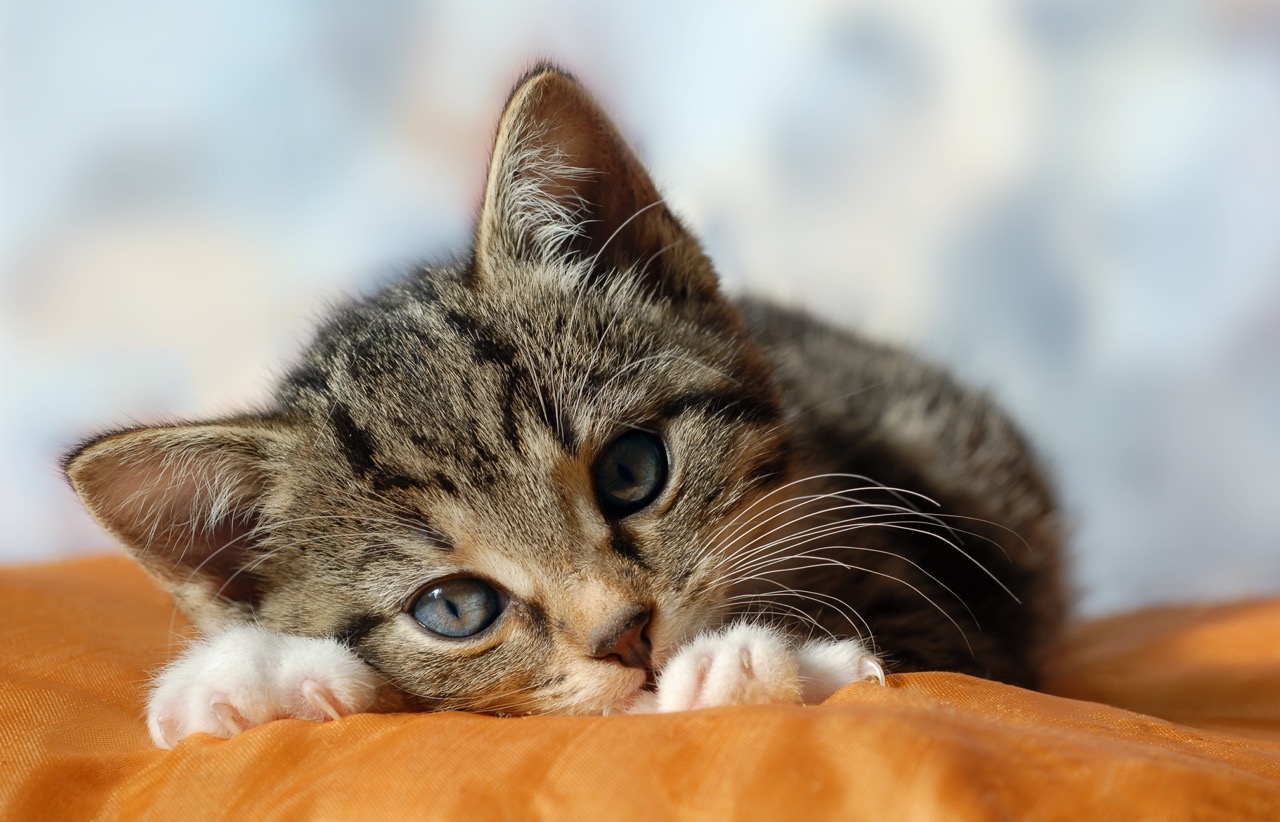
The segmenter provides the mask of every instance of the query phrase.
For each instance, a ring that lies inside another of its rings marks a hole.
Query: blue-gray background
[[[346,2],[235,0],[6,0],[0,33],[0,561],[47,559],[110,546],[63,488],[53,460],[82,434],[109,425],[230,411],[263,398],[274,368],[300,345],[325,302],[411,261],[463,248],[478,199],[492,126],[510,83],[538,57],[552,57],[578,73],[615,114],[677,209],[705,239],[730,289],[763,291],[924,351],[991,391],[1014,410],[1057,474],[1072,522],[1081,607],[1092,613],[1160,600],[1232,597],[1280,589],[1280,4],[1266,0],[928,0],[745,2]]]

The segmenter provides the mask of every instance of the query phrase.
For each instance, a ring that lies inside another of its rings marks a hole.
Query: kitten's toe
[[[343,715],[337,707],[335,699],[324,686],[311,679],[306,679],[299,685],[299,693],[307,704],[325,718],[332,720],[338,720]]]
[[[821,702],[849,683],[864,680],[876,680],[882,687],[886,683],[883,665],[858,639],[808,641],[799,648],[798,657],[801,677],[803,681],[804,701],[810,704]]]
[[[192,645],[187,651],[159,674],[148,703],[148,727],[155,745],[170,749],[183,738],[196,732],[226,739],[274,719],[287,718],[326,721],[371,708],[377,693],[377,678],[374,671],[337,640],[288,636],[244,626]]]
[[[331,640],[291,637],[276,670],[275,681],[287,717],[317,721],[337,720],[344,716],[368,710],[375,701],[378,680],[371,668],[357,658],[345,647]]]
[[[215,694],[210,701],[210,709],[218,724],[220,733],[216,734],[227,739],[253,727],[255,723],[250,723],[229,699],[225,694]]]
[[[228,739],[267,720],[250,718],[260,713],[251,701],[242,699],[238,704],[236,698],[221,692],[211,692],[208,687],[192,686],[178,682],[171,682],[154,693],[149,707],[148,726],[153,742],[159,747],[168,749],[174,747],[182,738],[195,733],[202,733],[221,738]]]
[[[148,727],[155,745],[170,749],[183,738],[197,732],[226,739],[279,716],[271,696],[268,677],[263,675],[251,664],[227,667],[219,665],[219,655],[210,651],[209,646],[199,646],[163,670],[157,679],[148,704]]]
[[[148,707],[147,725],[148,731],[154,745],[159,748],[167,750],[173,748],[183,737],[180,718],[170,713],[160,713],[160,709],[153,706]]]
[[[869,656],[861,659],[856,669],[856,680],[876,680],[882,687],[886,685],[886,675],[882,663],[874,657]]]
[[[716,633],[701,636],[682,649],[665,667],[658,679],[656,709],[663,712],[741,704],[796,703],[802,699],[800,672],[795,651],[790,641],[783,635],[766,627],[741,623]]]

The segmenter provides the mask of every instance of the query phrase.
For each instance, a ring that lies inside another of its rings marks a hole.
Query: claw
[[[878,681],[881,686],[886,686],[886,677],[883,667],[879,661],[870,657],[865,657],[859,661],[857,672],[858,680],[869,680],[874,679]]]
[[[162,743],[161,747],[168,749],[172,749],[182,737],[179,731],[179,724],[177,718],[169,715],[161,715],[158,719],[157,723],[160,734]]]
[[[210,708],[219,721],[223,731],[227,732],[229,737],[237,735],[252,726],[235,707],[226,701],[224,696],[215,696],[210,704]]]
[[[312,707],[316,709],[329,719],[335,721],[340,719],[342,715],[335,706],[333,698],[329,691],[312,679],[307,679],[300,684],[299,690],[305,701]]]

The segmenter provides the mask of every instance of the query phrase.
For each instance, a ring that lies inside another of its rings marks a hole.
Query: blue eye
[[[594,468],[594,488],[602,509],[607,515],[622,517],[643,509],[661,493],[667,478],[666,454],[661,440],[655,435],[647,432],[635,430],[619,436],[601,454]]]
[[[423,590],[411,607],[411,613],[418,623],[431,632],[445,637],[456,638],[473,636],[491,625],[503,610],[502,598],[492,586],[480,580],[467,578],[457,578],[433,584]]]

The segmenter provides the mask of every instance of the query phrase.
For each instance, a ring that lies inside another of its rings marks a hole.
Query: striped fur
[[[292,634],[341,638],[417,707],[510,712],[594,713],[613,707],[635,687],[626,670],[587,652],[597,629],[637,602],[654,611],[647,630],[657,668],[695,634],[743,612],[798,630],[862,636],[875,644],[893,671],[943,667],[1030,685],[1060,620],[1059,532],[1051,493],[1014,427],[991,403],[927,364],[767,304],[726,300],[696,240],[672,215],[634,154],[576,80],[544,66],[519,83],[501,119],[473,252],[458,263],[424,268],[336,312],[279,387],[272,407],[233,419],[109,433],[89,441],[66,458],[66,473],[87,506],[208,632],[250,620]],[[669,454],[670,481],[653,504],[620,520],[605,517],[592,492],[591,467],[605,445],[632,427],[659,433]],[[510,603],[493,627],[468,640],[446,640],[421,629],[405,609],[426,582],[452,576],[482,577],[501,587]]]

